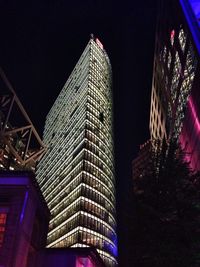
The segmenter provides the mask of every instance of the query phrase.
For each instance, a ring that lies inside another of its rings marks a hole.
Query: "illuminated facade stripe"
[[[79,60],[48,114],[46,119],[43,137],[45,143],[48,147],[47,152],[38,165],[36,173],[38,181],[48,204],[52,216],[49,227],[48,242],[48,247],[74,247],[91,246],[96,247],[104,261],[108,267],[113,267],[117,266],[117,244],[115,210],[114,152],[113,145],[112,118],[112,86],[111,67],[107,54],[98,41],[93,38],[91,38]]]
[[[92,218],[98,222],[99,222],[109,229],[111,231],[113,231],[112,227],[104,221],[103,220],[98,218],[98,217],[92,215],[86,212],[80,211],[79,211],[76,213],[67,220],[66,219],[63,223],[59,225],[51,231],[49,231],[49,235],[53,234],[56,231],[63,226],[64,226],[67,221],[69,221],[74,218],[78,215],[81,214],[81,215],[85,215]],[[51,225],[51,222],[50,223]]]
[[[107,210],[106,208],[102,208],[102,206],[95,202],[90,200],[90,199],[80,196],[79,198],[78,198],[68,206],[63,209],[63,207],[61,212],[58,212],[60,213],[56,216],[54,216],[54,218],[50,221],[52,221],[60,216],[65,213],[65,211],[69,210],[71,206],[74,206],[72,205],[76,204],[77,200],[81,201],[79,200],[87,201],[91,203],[97,207],[103,209],[104,211],[108,211]],[[111,214],[111,218],[113,219],[114,222],[114,218]],[[52,208],[52,212],[54,211]]]
[[[96,236],[104,241],[106,241],[111,245],[114,247],[116,245],[106,237],[101,234],[100,234],[97,232],[89,229],[85,227],[78,227],[69,232],[65,235],[60,238],[61,239],[56,240],[53,242],[47,247],[52,247],[58,244],[58,247],[60,247],[59,245],[59,241],[62,241],[66,237],[77,231],[77,232],[81,231],[85,233],[90,233],[92,236],[93,239],[95,235]]]

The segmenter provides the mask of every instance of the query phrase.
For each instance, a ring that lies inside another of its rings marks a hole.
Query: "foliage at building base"
[[[134,185],[137,189],[134,194],[133,207],[134,220],[130,224],[130,240],[134,267],[158,266],[163,267],[167,266],[174,267],[193,267],[200,266],[200,174],[191,172],[187,164],[183,159],[184,152],[173,141],[169,146],[164,141],[162,145],[151,157],[151,170],[138,180],[136,180]]]

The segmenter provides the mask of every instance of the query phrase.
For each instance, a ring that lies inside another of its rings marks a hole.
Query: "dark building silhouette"
[[[132,162],[132,169],[133,187],[134,193],[139,194],[141,193],[137,186],[137,182],[139,184],[146,175],[151,175],[153,170],[153,164],[158,166],[154,166],[155,168],[160,166],[159,165],[159,161],[155,160],[157,159],[157,153],[159,153],[161,146],[161,142],[158,140],[148,140],[147,142],[142,145],[140,145],[140,149],[139,150],[138,155]]]

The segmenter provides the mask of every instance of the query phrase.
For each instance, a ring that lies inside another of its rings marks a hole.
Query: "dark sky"
[[[113,88],[114,98],[116,167],[116,176],[118,187],[118,204],[123,206],[123,199],[130,184],[131,170],[131,161],[136,155],[140,144],[144,143],[149,137],[148,129],[149,119],[151,84],[152,77],[156,13],[156,0],[143,1],[129,0],[125,1],[103,0],[38,0],[32,1],[0,0],[0,25],[1,29],[0,52],[0,63],[17,94],[38,131],[42,133],[45,116],[59,93],[89,40],[90,33],[94,33],[102,42],[110,58],[113,70]]]

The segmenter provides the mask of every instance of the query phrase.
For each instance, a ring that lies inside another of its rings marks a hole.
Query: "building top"
[[[104,53],[107,61],[111,68],[110,58],[109,60],[109,58],[103,44],[98,37],[97,37],[93,34],[91,32],[90,37],[90,42],[91,40],[94,41],[97,45]]]
[[[98,38],[93,35],[95,34],[90,34],[91,39],[96,42],[97,45],[103,50],[104,50],[103,44],[102,43]]]

